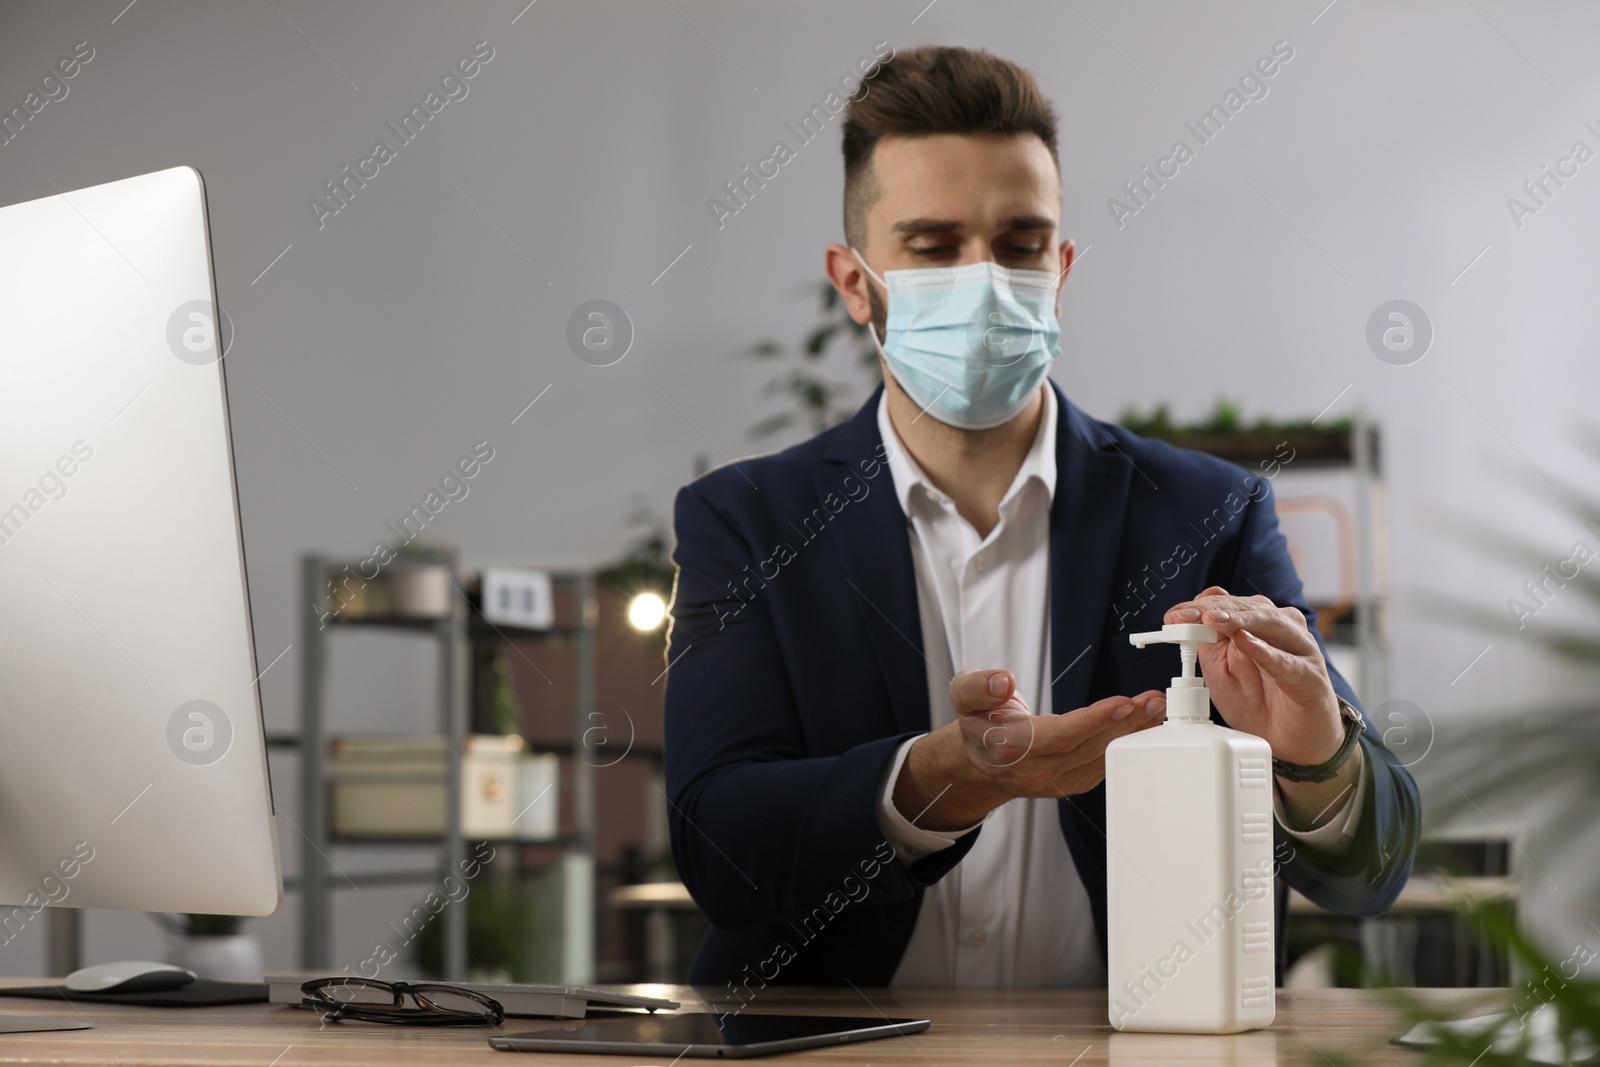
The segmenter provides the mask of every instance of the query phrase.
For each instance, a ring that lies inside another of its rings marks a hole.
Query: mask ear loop
[[[865,271],[887,292],[887,285],[885,281],[871,269],[859,252],[852,245],[850,250]]]
[[[887,283],[872,270],[858,251],[852,245],[850,250],[867,274],[879,283],[884,289],[887,296]],[[888,358],[877,335],[877,330],[874,324],[869,321],[867,332],[875,348],[883,359],[887,362]]]

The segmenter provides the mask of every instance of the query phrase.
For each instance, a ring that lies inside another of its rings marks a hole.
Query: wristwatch
[[[1275,776],[1289,781],[1315,783],[1324,782],[1333,779],[1354,751],[1365,724],[1360,712],[1340,695],[1337,700],[1341,716],[1345,723],[1345,733],[1343,742],[1335,754],[1323,763],[1312,766],[1297,764],[1275,758],[1272,762]]]

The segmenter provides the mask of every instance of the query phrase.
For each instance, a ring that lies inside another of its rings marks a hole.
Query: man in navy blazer
[[[885,383],[849,421],[782,452],[726,464],[681,489],[675,507],[677,577],[667,658],[666,769],[672,848],[682,878],[712,924],[689,977],[745,996],[766,983],[889,985],[909,946],[924,897],[972,851],[986,817],[1017,797],[1048,798],[1085,891],[1102,958],[1106,941],[1104,746],[1115,736],[1154,725],[1176,654],[1163,646],[1135,650],[1126,635],[1172,622],[1202,621],[1223,635],[1201,658],[1217,721],[1267,737],[1279,760],[1279,929],[1287,885],[1335,912],[1368,917],[1385,911],[1406,881],[1415,848],[1420,809],[1415,783],[1355,712],[1356,694],[1329,664],[1275,515],[1269,464],[1257,472],[1139,436],[1084,414],[1044,372],[951,379],[957,398],[917,396],[936,338],[917,339],[904,283],[919,269],[994,264],[993,278],[1020,280],[1071,270],[1073,242],[1056,243],[1061,201],[1053,115],[1024,70],[984,53],[928,48],[889,59],[851,102],[845,130],[847,246],[828,247],[828,271],[856,322],[869,323],[885,359]],[[932,730],[925,566],[931,547],[902,506],[894,472],[917,471],[938,500],[983,538],[1017,517],[1011,496],[1043,450],[1054,460],[1038,528],[1046,610],[1030,632],[1048,636],[1037,744],[1018,761],[983,759],[996,710],[1015,709],[1024,689],[1010,662],[967,664],[951,681],[955,721]],[[890,784],[895,808],[916,826],[948,832],[950,846],[918,855],[888,841],[882,818]],[[1303,847],[1303,830],[1337,805],[1355,815],[1342,848]],[[969,429],[1007,375],[1023,384],[1004,423]]]

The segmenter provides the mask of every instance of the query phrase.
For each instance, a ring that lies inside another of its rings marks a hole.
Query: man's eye
[[[910,246],[910,250],[922,258],[927,259],[943,257],[954,254],[956,250],[954,245],[946,244],[935,244],[937,245]]]
[[[1045,246],[1039,245],[1011,245],[1003,247],[1002,251],[1010,255],[1023,258],[1036,257],[1043,254],[1046,250]]]

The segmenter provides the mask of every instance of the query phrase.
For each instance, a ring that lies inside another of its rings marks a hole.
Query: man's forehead
[[[872,163],[878,226],[887,225],[895,233],[950,232],[963,226],[991,225],[1003,228],[1038,229],[1054,226],[1060,217],[1060,182],[1052,156],[1035,135],[1002,136],[992,134],[938,135],[915,137],[886,137],[875,146]]]

